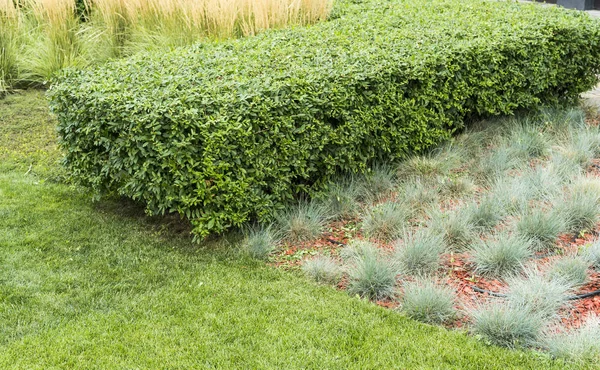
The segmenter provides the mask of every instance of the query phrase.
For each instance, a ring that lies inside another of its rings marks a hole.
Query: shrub
[[[482,336],[489,343],[504,347],[513,348],[526,347],[537,343],[546,321],[539,315],[532,313],[528,310],[515,305],[509,305],[505,303],[497,303],[490,305],[482,306],[472,312],[473,322],[473,332],[478,335]]]
[[[513,307],[523,309],[546,318],[550,318],[557,315],[558,310],[568,301],[567,293],[570,289],[569,285],[562,280],[549,280],[540,273],[533,271],[527,271],[526,275],[513,277],[507,280],[508,288],[507,297],[509,304]]]
[[[468,118],[504,114],[544,104],[573,102],[596,83],[600,45],[588,42],[600,36],[600,25],[578,13],[507,2],[473,2],[466,6],[459,0],[431,0],[426,7],[416,0],[399,3],[386,0],[342,3],[336,12],[336,18],[316,25],[262,33],[258,36],[215,43],[207,42],[169,52],[145,53],[91,70],[70,70],[57,79],[49,93],[53,113],[57,114],[65,163],[74,179],[100,193],[113,192],[144,202],[150,215],[174,210],[190,219],[198,237],[222,231],[252,219],[265,220],[284,207],[295,195],[318,192],[335,174],[364,172],[368,165],[379,160],[394,161],[412,152],[420,152],[450,137]]]
[[[522,237],[530,241],[534,251],[547,251],[554,248],[558,237],[566,228],[566,221],[561,213],[554,211],[549,212],[542,209],[534,209],[522,215],[516,226],[516,232]]]
[[[432,273],[436,271],[440,264],[440,254],[444,251],[443,236],[440,234],[428,229],[421,229],[414,234],[406,234],[403,239],[396,242],[395,249],[396,259],[398,263],[399,271],[405,274],[414,275],[424,275]]]
[[[546,331],[541,345],[554,357],[582,364],[598,364],[600,356],[600,321],[596,315],[590,315],[587,319],[584,325],[579,328],[564,331],[550,330]]]
[[[302,201],[298,205],[283,213],[278,216],[278,223],[285,240],[291,242],[302,242],[315,239],[320,236],[323,231],[328,219],[325,208],[316,202]]]
[[[371,243],[363,242],[353,247],[353,250],[346,252],[346,256],[350,256],[347,270],[350,280],[348,290],[349,294],[354,294],[374,300],[392,297],[395,292],[397,269],[392,260]]]
[[[405,283],[404,288],[404,293],[402,301],[402,311],[412,318],[419,321],[431,324],[441,324],[450,320],[455,316],[455,311],[454,307],[455,295],[451,288],[443,286],[439,286],[430,281],[423,281],[425,282]]]
[[[589,262],[582,258],[578,257],[565,257],[556,261],[552,266],[548,273],[551,279],[561,281],[570,286],[573,287],[584,285],[587,280],[587,270],[589,266]]]
[[[341,268],[332,258],[325,256],[317,256],[303,262],[302,269],[307,276],[319,283],[331,284],[335,284],[341,279]]]
[[[404,229],[406,221],[410,214],[410,209],[406,204],[388,201],[371,208],[364,217],[362,227],[365,235],[384,241],[390,241],[399,237]]]
[[[242,244],[242,248],[250,257],[257,259],[266,259],[269,254],[274,250],[278,241],[276,234],[271,226],[263,227],[257,226],[246,229],[245,238]]]
[[[476,271],[481,274],[496,277],[501,277],[507,275],[514,274],[521,271],[526,260],[530,255],[530,243],[524,238],[512,235],[508,235],[503,233],[492,238],[480,241],[474,244],[472,248],[473,256],[472,256]]]

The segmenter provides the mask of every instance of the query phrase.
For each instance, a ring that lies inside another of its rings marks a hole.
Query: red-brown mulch
[[[506,291],[506,284],[499,280],[486,278],[475,273],[469,253],[459,253],[453,252],[442,255],[442,266],[437,277],[441,284],[453,287],[457,295],[456,309],[462,312],[466,312],[490,300],[502,299],[475,291],[472,287],[477,287],[484,290],[501,293]],[[304,259],[319,253],[323,253],[340,260],[339,252],[350,240],[365,239],[358,227],[358,219],[332,222],[328,228],[328,232],[324,233],[321,238],[308,242],[291,245],[285,244],[281,252],[275,256],[271,264],[284,269],[292,269],[300,267]],[[581,246],[591,242],[600,233],[600,223],[594,232],[585,234],[582,238],[567,234],[559,236],[557,243],[557,250],[549,255],[539,254],[530,261],[534,268],[543,269],[562,256],[576,254]],[[561,320],[564,327],[579,327],[590,313],[600,315],[600,295],[572,301],[560,312]],[[600,273],[590,270],[588,274],[589,279],[587,284],[574,291],[573,294],[581,294],[600,290]],[[464,202],[458,200],[450,200],[440,204],[440,211],[450,211],[460,206]],[[590,177],[600,178],[600,159],[595,159],[587,172]],[[395,310],[399,305],[399,301],[392,299],[375,301],[376,305]],[[461,315],[453,322],[445,326],[459,328],[470,322],[468,315]],[[370,240],[383,249],[389,251],[393,250],[393,244],[375,240]],[[345,275],[336,287],[341,290],[347,289],[349,279]],[[598,125],[600,121],[599,116],[587,119],[589,125]],[[505,221],[496,227],[498,231],[507,226]],[[482,191],[478,188],[477,193]],[[391,198],[396,196],[392,193]]]

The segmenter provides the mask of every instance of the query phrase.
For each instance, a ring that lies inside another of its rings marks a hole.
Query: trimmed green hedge
[[[335,172],[361,172],[374,160],[393,160],[431,146],[449,137],[468,117],[507,114],[519,108],[530,108],[542,104],[573,103],[581,92],[593,87],[600,69],[600,24],[581,13],[505,1],[457,0],[386,0],[361,3],[339,3],[330,21],[308,27],[266,32],[251,38],[198,45],[165,54],[145,54],[93,70],[65,72],[49,91],[51,106],[59,120],[59,130],[68,168],[77,180],[100,192],[114,192],[144,202],[151,214],[176,211],[190,219],[201,237],[253,219],[267,219],[297,196],[320,189]]]

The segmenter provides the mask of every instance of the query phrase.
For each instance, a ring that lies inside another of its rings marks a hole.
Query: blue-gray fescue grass
[[[349,277],[349,283],[348,290],[349,294],[354,294],[374,300],[392,297],[395,294],[397,267],[392,259],[371,243],[365,242],[361,242],[350,246],[347,251],[341,252],[347,261],[347,266],[346,270]]]
[[[564,257],[559,259],[553,263],[548,273],[548,277],[554,280],[563,281],[571,287],[578,287],[583,285],[587,282],[588,276],[587,271],[590,266],[590,262],[583,258],[578,256],[572,256],[568,257]]]
[[[376,205],[367,211],[363,219],[362,228],[366,236],[384,241],[391,241],[399,237],[404,229],[407,221],[411,213],[410,207],[403,203],[387,201],[386,202]]]
[[[358,216],[360,208],[360,204],[358,200],[360,196],[360,185],[357,180],[351,177],[342,178],[330,184],[328,189],[323,196],[323,201],[327,211],[330,216],[336,219],[350,219]]]
[[[494,228],[503,218],[506,212],[500,199],[493,196],[486,196],[478,204],[473,202],[461,210],[462,216],[467,218],[472,226],[480,231],[488,231]]]
[[[367,202],[374,202],[380,199],[388,196],[395,191],[397,184],[397,174],[394,166],[386,164],[375,164],[365,176],[361,178],[359,192],[359,200]]]
[[[432,230],[442,235],[444,243],[447,249],[455,251],[465,251],[477,236],[474,232],[468,218],[464,217],[460,212],[455,211],[446,213],[438,212],[432,212],[431,217],[430,226]]]
[[[279,227],[283,238],[289,242],[303,242],[315,239],[320,236],[329,220],[326,210],[324,206],[314,201],[301,201],[298,205],[281,214],[277,218]]]
[[[571,194],[567,194],[564,198],[557,201],[556,210],[564,216],[567,222],[567,228],[566,230],[572,233],[579,233],[583,231],[589,231],[593,229],[600,220],[600,205],[599,198],[597,195],[586,192],[578,191],[572,191]]]
[[[568,283],[561,279],[549,279],[545,276],[537,271],[529,270],[522,276],[515,276],[507,279],[508,290],[507,295],[508,304],[512,307],[516,307],[527,310],[532,314],[540,315],[545,318],[552,318],[558,316],[558,310],[567,304],[568,300],[568,293],[571,288]]]
[[[582,252],[582,257],[586,259],[591,265],[595,270],[600,270],[600,239],[596,239],[591,245],[585,247],[585,248]]]
[[[582,365],[598,365],[600,362],[600,319],[595,315],[590,315],[581,327],[564,331],[560,331],[553,329],[544,331],[544,336],[541,342],[541,346],[549,352],[553,357],[576,363]]]
[[[309,277],[318,283],[331,284],[337,284],[341,278],[342,274],[341,268],[333,258],[326,256],[320,255],[304,261],[302,267],[303,272]]]
[[[559,235],[567,230],[567,221],[564,214],[556,211],[549,211],[536,208],[529,210],[521,216],[516,225],[516,230],[517,234],[531,242],[531,246],[534,251],[548,251],[555,248],[557,239]]]
[[[472,330],[475,334],[480,336],[488,343],[504,347],[513,348],[517,348],[528,347],[537,344],[543,329],[546,324],[546,320],[540,315],[531,312],[523,307],[515,305],[510,305],[505,302],[495,302],[497,303],[483,305],[471,311],[473,322]]]
[[[277,234],[272,226],[255,226],[247,228],[244,233],[245,237],[242,246],[243,251],[253,258],[263,260],[267,258],[270,253],[274,251],[279,240]]]
[[[441,324],[449,321],[454,318],[456,313],[454,307],[456,296],[454,292],[450,287],[438,285],[428,279],[424,281],[410,282],[404,283],[404,293],[402,299],[401,310],[407,314],[407,316],[419,321],[431,324]]]
[[[472,247],[472,260],[475,264],[475,270],[480,274],[492,277],[503,277],[512,275],[521,271],[528,258],[531,256],[530,245],[529,241],[519,236],[503,233],[487,239],[476,242]]]
[[[395,243],[395,258],[398,264],[399,271],[404,274],[417,276],[426,275],[433,273],[439,268],[440,262],[440,255],[444,250],[443,235],[431,229],[423,228],[412,234],[406,232],[403,238]]]
[[[415,216],[420,214],[435,204],[439,201],[439,192],[437,188],[428,184],[424,183],[419,179],[414,179],[401,184],[399,188],[399,196],[404,204],[405,204],[411,209],[411,215]]]

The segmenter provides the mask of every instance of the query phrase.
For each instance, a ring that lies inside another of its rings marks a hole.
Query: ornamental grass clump
[[[503,218],[505,214],[505,210],[501,201],[501,200],[493,196],[487,196],[478,203],[472,203],[462,210],[463,215],[467,218],[472,226],[480,231],[489,231],[495,227]]]
[[[587,282],[588,276],[587,271],[590,266],[589,262],[583,258],[578,256],[572,256],[570,257],[563,257],[554,262],[548,272],[548,276],[553,280],[562,281],[572,287],[578,287],[583,285]]]
[[[528,211],[522,215],[516,225],[516,231],[518,235],[527,240],[530,241],[532,249],[539,252],[552,250],[556,247],[556,243],[559,235],[566,231],[567,221],[562,213],[555,211],[548,211],[540,208],[536,208]]]
[[[18,38],[20,30],[19,28],[20,24],[19,13],[12,0],[0,0],[0,96],[9,89],[14,81],[17,77],[17,58],[19,50]]]
[[[474,241],[477,236],[474,231],[469,219],[460,212],[454,212],[445,213],[434,212],[430,224],[431,229],[443,236],[443,241],[447,249],[460,252],[466,250],[470,244]]]
[[[581,327],[564,330],[553,329],[545,331],[543,339],[541,341],[541,346],[550,353],[553,357],[582,365],[597,365],[600,361],[600,319],[595,314],[591,314]]]
[[[362,177],[359,190],[359,199],[368,202],[373,202],[390,196],[396,188],[397,182],[396,172],[393,166],[385,164],[376,164],[371,168],[369,172]]]
[[[341,268],[333,258],[327,256],[319,255],[303,262],[302,267],[303,272],[309,277],[318,283],[331,284],[337,284],[341,278],[342,272]]]
[[[313,201],[302,201],[296,206],[278,216],[278,221],[280,230],[285,241],[294,243],[297,242],[306,242],[318,238],[322,233],[329,219],[327,215],[326,210],[322,205]]]
[[[511,133],[507,139],[507,144],[515,156],[522,158],[529,159],[546,156],[549,152],[550,148],[550,143],[546,137],[537,126],[528,122],[517,124],[511,131]]]
[[[596,239],[593,243],[585,248],[582,253],[582,257],[591,264],[592,267],[597,270],[600,270],[600,239]]]
[[[578,191],[574,191],[566,195],[563,199],[558,201],[556,208],[557,212],[559,212],[565,217],[567,224],[566,231],[576,234],[587,231],[593,230],[600,220],[600,209],[599,196],[595,194],[591,194],[587,192]]]
[[[257,259],[264,260],[274,251],[279,240],[277,234],[272,226],[254,226],[246,229],[244,241],[242,243],[242,249],[251,257]]]
[[[360,186],[354,178],[343,178],[336,181],[332,182],[323,196],[323,202],[328,214],[337,220],[346,219],[352,219],[358,216],[361,206],[358,200],[360,196]]]
[[[531,346],[537,344],[543,329],[546,324],[546,320],[541,315],[533,313],[524,307],[503,302],[499,302],[479,307],[471,312],[473,323],[472,329],[475,334],[481,336],[487,343],[509,348],[519,348]]]
[[[79,31],[79,22],[76,13],[74,0],[31,0],[29,3],[33,20],[37,26],[30,31],[34,42],[26,51],[22,59],[24,72],[20,78],[30,81],[39,82],[48,81],[58,72],[66,67],[86,65],[86,61],[82,57],[81,33]]]
[[[375,300],[390,298],[395,294],[397,267],[393,260],[373,244],[366,242],[361,242],[355,245],[351,245],[347,248],[352,249],[343,253],[347,258],[348,264],[346,269],[349,279],[348,292],[368,299]]]
[[[517,308],[524,309],[533,314],[540,315],[545,318],[549,318],[556,317],[559,309],[567,304],[570,287],[563,279],[550,279],[536,271],[526,271],[525,276],[515,276],[507,279],[508,290],[506,294],[509,306]]]
[[[472,260],[475,265],[475,270],[480,274],[492,277],[503,277],[515,274],[522,270],[526,261],[531,255],[530,247],[531,245],[529,241],[519,236],[504,233],[476,242],[472,247]]]
[[[362,228],[366,236],[387,242],[391,241],[399,237],[402,233],[406,225],[406,223],[411,213],[410,207],[403,203],[388,201],[377,205],[368,210],[363,219]]]
[[[443,235],[427,228],[418,230],[414,235],[406,233],[403,238],[395,243],[395,258],[398,264],[399,271],[404,274],[416,276],[427,275],[436,271],[440,267],[441,254],[444,250]]]
[[[401,303],[401,310],[408,316],[419,321],[430,324],[443,324],[453,319],[457,313],[454,308],[454,304],[456,297],[454,291],[449,287],[440,285],[428,280],[423,281],[409,282],[404,283],[404,292]]]

